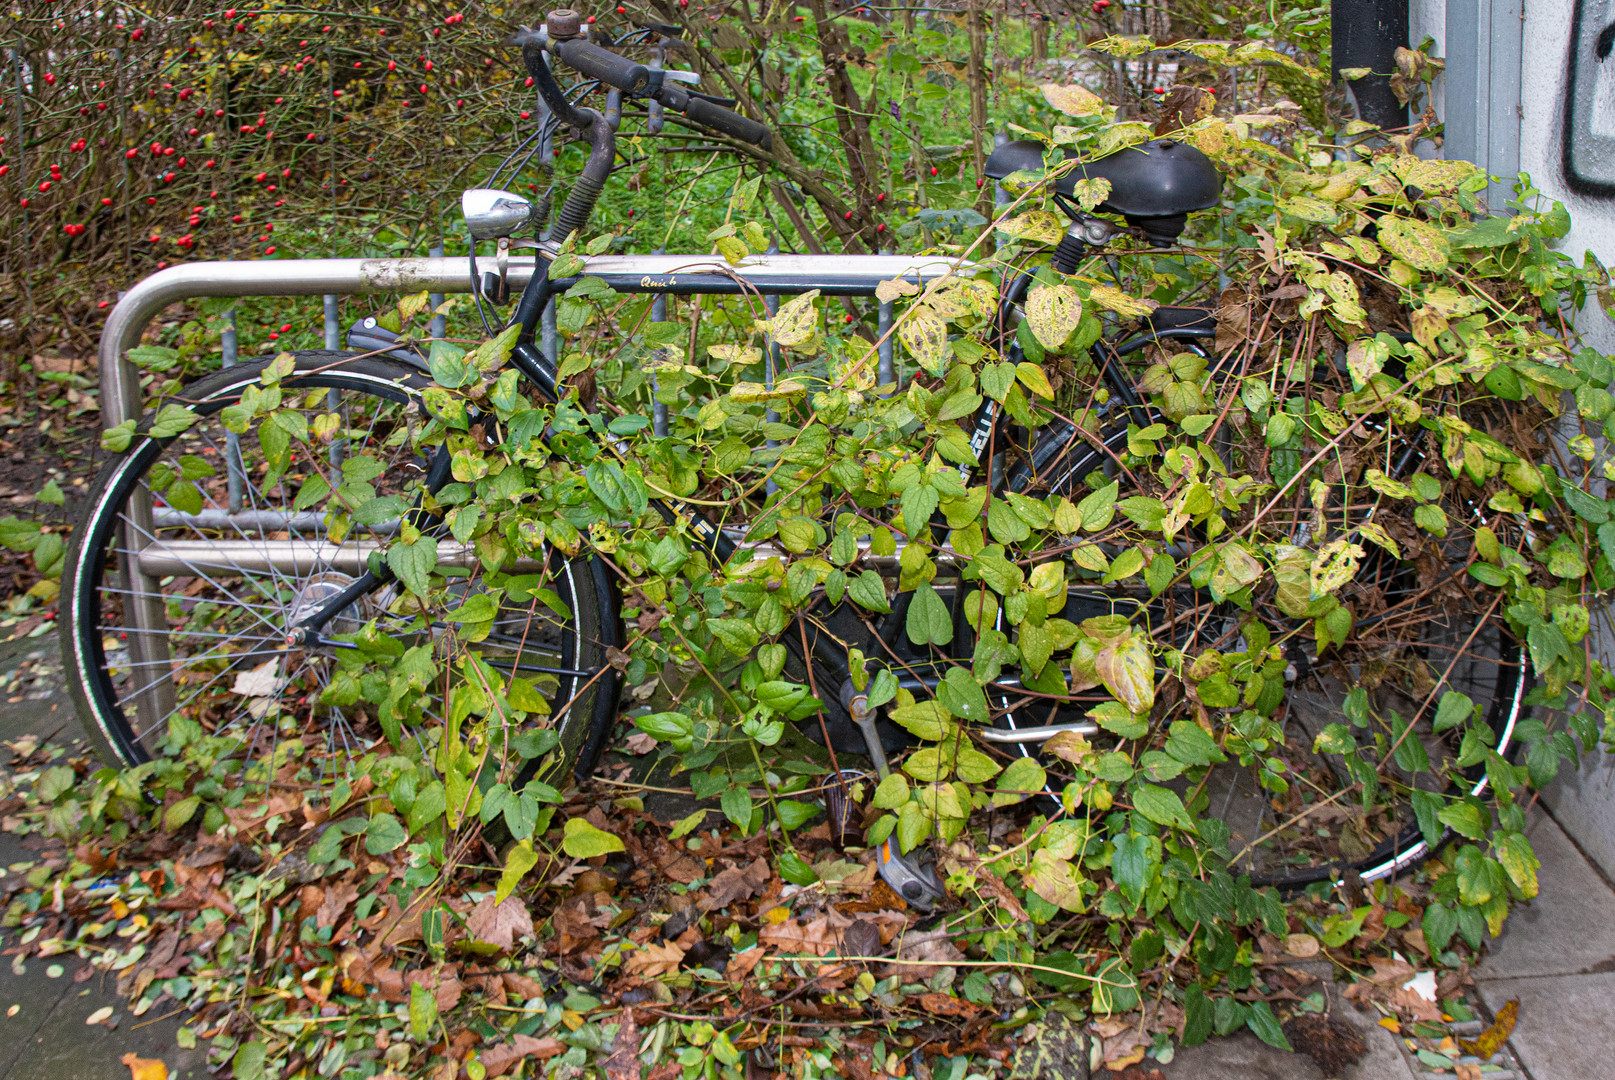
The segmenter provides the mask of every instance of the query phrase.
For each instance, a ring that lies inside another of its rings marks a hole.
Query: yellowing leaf
[[[1354,577],[1365,551],[1360,545],[1337,539],[1327,544],[1319,551],[1312,564],[1309,575],[1312,596],[1319,597],[1333,592]]]
[[[1092,302],[1126,317],[1135,317],[1147,315],[1160,305],[1154,300],[1134,298],[1114,286],[1095,285],[1090,292],[1090,298]]]
[[[890,303],[899,297],[916,295],[919,291],[919,287],[915,284],[904,279],[898,278],[877,283],[876,290],[877,299],[883,303]]]
[[[1027,239],[1049,245],[1057,245],[1063,237],[1065,229],[1059,217],[1048,211],[1035,210],[1020,214],[997,225],[998,230],[1018,239]]]
[[[783,305],[772,319],[758,321],[757,327],[772,336],[774,343],[784,348],[791,348],[803,345],[811,341],[817,333],[818,312],[814,302],[819,294],[817,289],[793,298]]]
[[[1450,247],[1443,233],[1430,224],[1409,218],[1388,216],[1381,219],[1378,226],[1377,238],[1380,244],[1393,255],[1416,269],[1424,271],[1438,271],[1447,268]]]
[[[1047,349],[1054,350],[1062,346],[1076,328],[1082,316],[1082,303],[1073,286],[1061,284],[1052,286],[1037,286],[1032,289],[1026,304],[1026,317],[1035,336]]]
[[[1054,107],[1069,116],[1084,116],[1101,112],[1105,106],[1103,100],[1085,88],[1073,85],[1045,84],[1039,88],[1048,102]]]
[[[1016,365],[1016,375],[1020,382],[1036,395],[1051,401],[1054,397],[1054,391],[1045,373],[1042,368],[1029,362],[1022,362]]]
[[[898,336],[912,357],[933,375],[944,375],[949,352],[946,324],[940,315],[928,305],[920,304],[912,308],[905,319],[898,325]]]
[[[746,403],[768,401],[787,398],[805,393],[807,389],[806,385],[795,379],[785,379],[776,382],[772,388],[757,383],[743,382],[735,383],[730,392],[730,397],[737,402]]]
[[[1398,558],[1402,557],[1399,546],[1389,535],[1383,527],[1373,522],[1362,522],[1357,529],[1362,536],[1388,551]]]
[[[168,1074],[168,1069],[165,1063],[160,1059],[149,1059],[141,1058],[132,1052],[123,1055],[121,1059],[122,1063],[129,1067],[131,1072],[131,1080],[167,1080]]]
[[[625,845],[619,837],[596,827],[581,817],[573,817],[565,822],[562,849],[573,858],[588,858],[625,850]]]

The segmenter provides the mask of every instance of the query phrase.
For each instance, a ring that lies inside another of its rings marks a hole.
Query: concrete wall
[[[1615,267],[1615,0],[1410,0],[1410,36],[1415,46],[1426,33],[1435,38],[1448,67],[1435,88],[1434,103],[1446,126],[1442,154],[1472,160],[1504,178],[1523,171],[1546,198],[1564,203],[1574,224],[1559,248],[1579,263],[1589,249],[1607,266]],[[1551,787],[1543,799],[1559,822],[1608,877],[1615,878],[1615,755],[1598,754]],[[1575,324],[1587,343],[1615,354],[1615,328],[1596,305],[1575,314]],[[1599,645],[1604,664],[1615,667],[1615,631],[1606,615]],[[1487,192],[1490,206],[1503,212],[1513,184],[1497,184]]]

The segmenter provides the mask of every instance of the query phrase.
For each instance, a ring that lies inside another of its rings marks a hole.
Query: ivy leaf
[[[914,592],[907,616],[906,627],[909,640],[920,645],[946,645],[953,639],[953,625],[947,607],[930,583],[922,583]]]
[[[1156,824],[1167,826],[1175,826],[1191,833],[1197,832],[1194,822],[1177,794],[1166,788],[1149,784],[1140,784],[1133,790],[1133,807]]]
[[[566,854],[574,858],[585,859],[626,850],[623,842],[620,838],[593,825],[580,816],[567,819],[564,827],[562,846]]]

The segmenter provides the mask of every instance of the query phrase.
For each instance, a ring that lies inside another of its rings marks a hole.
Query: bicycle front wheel
[[[398,518],[332,531],[328,491],[357,477],[377,496],[397,495],[407,505],[420,488],[425,462],[413,447],[412,430],[425,420],[420,393],[430,382],[416,370],[392,360],[312,350],[294,354],[293,371],[278,381],[280,427],[292,434],[289,468],[273,469],[257,423],[243,426],[227,412],[260,384],[268,359],[241,364],[190,383],[178,396],[196,419],[181,433],[154,432],[149,419],[126,452],[108,462],[92,488],[66,559],[62,632],[71,690],[88,736],[106,760],[135,765],[150,759],[178,717],[210,734],[240,736],[248,756],[271,751],[278,740],[322,735],[328,752],[358,755],[380,737],[376,708],[338,686],[337,644],[307,646],[290,634],[296,626],[365,572],[370,554],[383,549],[401,526]],[[618,680],[606,651],[620,645],[615,589],[599,559],[546,556],[534,560],[531,596],[518,602],[505,593],[489,632],[475,647],[492,669],[529,679],[549,700],[549,725],[559,738],[543,764],[587,773],[614,718]],[[335,640],[373,623],[380,634],[410,645],[439,640],[454,627],[438,610],[407,610],[395,585],[359,597],[327,624],[324,635]],[[466,569],[436,601],[452,609],[478,588],[475,560],[461,553]],[[423,719],[441,718],[440,690],[427,685]],[[457,558],[446,532],[439,545],[441,564]],[[406,734],[424,750],[429,737],[419,729]]]

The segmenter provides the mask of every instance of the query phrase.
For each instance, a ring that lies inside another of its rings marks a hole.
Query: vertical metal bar
[[[432,339],[440,339],[446,336],[446,316],[434,313],[429,324],[429,334]],[[433,312],[444,303],[445,297],[440,293],[429,293],[429,304]],[[429,254],[435,258],[443,257],[445,250],[444,243],[440,240],[429,248]]]
[[[668,406],[660,400],[655,400],[654,396],[660,387],[652,374],[653,404],[653,433],[657,436],[667,436],[669,429],[669,413]],[[664,293],[657,295],[653,301],[651,319],[658,322],[667,321],[667,297]],[[663,254],[659,247],[654,253]],[[658,358],[662,354],[662,350],[658,350]]]
[[[1000,185],[995,182],[994,191],[995,219],[998,211],[1012,201],[1008,192]],[[993,140],[995,149],[1006,145],[1009,140],[1006,131],[1000,129],[994,131]],[[1010,242],[1004,234],[995,230],[995,251],[1000,251]]]
[[[228,506],[231,514],[240,512],[244,503],[245,469],[240,452],[239,436],[233,432],[226,432],[226,450],[228,485]],[[238,361],[238,340],[234,308],[224,314],[225,324],[221,334],[222,365],[225,369],[235,366]]]
[[[340,319],[340,297],[336,294],[324,294],[323,299],[324,327],[324,347],[330,351],[339,351],[342,346]],[[334,440],[327,455],[331,466],[339,466],[345,456],[345,444],[341,439]],[[327,408],[334,413],[340,408],[340,393],[333,387],[327,394]]]
[[[654,434],[659,437],[667,435],[669,430],[669,406],[654,397],[659,387],[653,374],[652,378],[653,400],[652,417]],[[660,134],[663,129],[664,120],[663,105],[654,99],[648,102],[647,131],[652,136]],[[663,70],[665,51],[665,39],[659,37],[651,53],[650,69],[654,71]],[[667,316],[667,300],[665,294],[658,294],[653,302],[651,318],[655,321],[665,321]],[[652,254],[664,254],[663,249],[659,243]],[[662,227],[661,215],[657,215],[657,228]],[[661,156],[658,150],[658,166],[661,162]]]
[[[878,314],[878,385],[883,386],[893,386],[895,392],[896,374],[894,364],[894,352],[890,332],[894,321],[893,304],[889,301],[879,303]],[[890,250],[882,249],[879,253],[883,255],[890,254]]]

